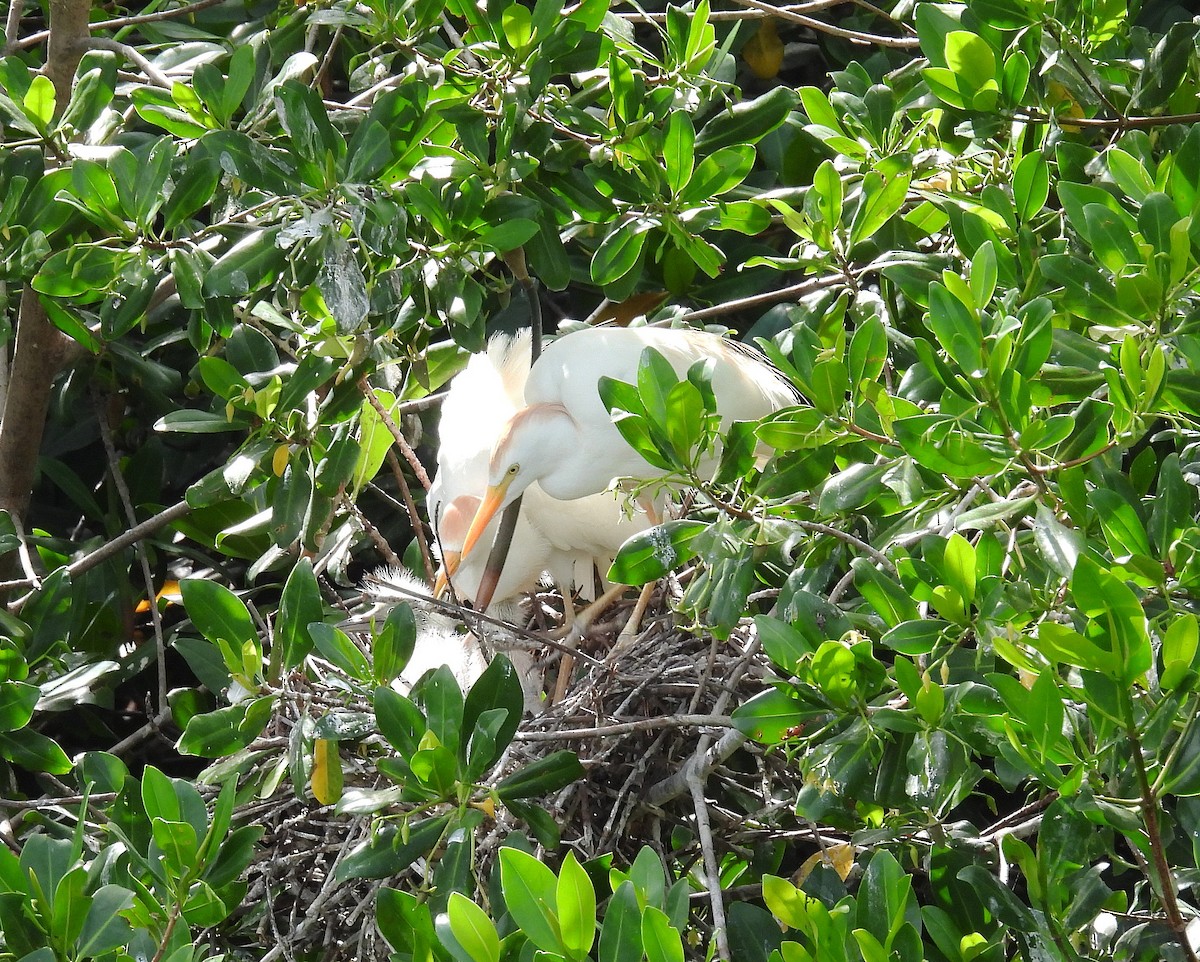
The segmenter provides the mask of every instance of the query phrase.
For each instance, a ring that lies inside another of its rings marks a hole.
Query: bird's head
[[[469,495],[460,495],[440,508],[440,514],[437,520],[438,543],[440,548],[442,565],[437,575],[434,591],[434,597],[442,597],[448,584],[448,576],[452,576],[457,570],[461,561],[462,549],[470,524],[480,505],[480,498]]]
[[[540,405],[523,409],[511,418],[496,441],[489,464],[488,486],[464,540],[461,553],[464,557],[469,554],[494,517],[511,504],[532,484],[553,468],[553,431],[548,429],[561,414],[561,410],[546,410],[552,406]]]

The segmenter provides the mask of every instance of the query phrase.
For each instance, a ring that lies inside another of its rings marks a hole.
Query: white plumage
[[[511,417],[524,405],[530,366],[530,335],[526,332],[513,337],[493,336],[485,353],[474,356],[452,383],[443,405],[439,431],[438,473],[429,493],[429,506],[452,585],[460,598],[474,601],[489,552],[463,552],[469,528],[487,488],[490,453]],[[595,568],[605,571],[623,541],[648,525],[644,517],[626,518],[615,495],[606,493],[565,501],[550,497],[538,484],[528,486],[511,544],[489,609],[533,588],[545,572],[557,583],[569,603],[570,584],[577,584],[584,599],[593,597]],[[480,530],[490,546],[500,519],[492,517]]]
[[[524,407],[514,413],[504,425],[489,460],[487,488],[462,546],[463,559],[471,559],[474,546],[483,537],[498,512],[536,484],[551,498],[567,500],[593,496],[609,487],[615,478],[653,479],[665,473],[642,458],[621,436],[597,391],[601,376],[633,383],[645,348],[658,349],[681,378],[694,362],[711,358],[715,363],[712,386],[723,430],[733,420],[757,420],[797,401],[794,389],[776,370],[744,346],[703,331],[643,328],[594,328],[563,336],[550,345],[530,371],[524,390]]]

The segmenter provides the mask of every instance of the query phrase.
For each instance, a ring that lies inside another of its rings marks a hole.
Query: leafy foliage
[[[753,960],[1197,958],[1186,931],[1195,909],[1200,547],[1195,466],[1200,409],[1198,29],[1175,5],[987,0],[855,8],[837,26],[762,18],[754,30],[703,0],[653,16],[602,1],[220,5],[97,24],[65,101],[26,9],[0,63],[1,390],[35,305],[77,354],[55,388],[29,516],[0,515],[0,558],[12,571],[0,617],[0,766],[5,796],[38,796],[31,774],[64,778],[67,803],[16,803],[0,854],[0,953],[6,958],[203,959],[235,928],[260,829],[234,820],[254,795],[290,794],[375,823],[371,836],[338,864],[338,884],[423,871],[420,886],[380,888],[376,922],[398,958],[683,959],[713,952]],[[678,615],[722,640],[750,620],[774,674],[726,720],[755,744],[743,761],[787,765],[804,787],[766,811],[723,787],[721,817],[762,827],[763,844],[749,852],[692,822],[679,845],[642,849],[627,871],[600,853],[569,852],[543,800],[585,774],[570,750],[500,775],[523,710],[519,681],[502,657],[466,693],[445,667],[398,691],[419,631],[411,610],[397,606],[363,647],[329,601],[382,551],[421,565],[419,522],[390,508],[420,481],[395,458],[392,439],[491,331],[528,321],[527,269],[556,303],[686,323],[720,317],[752,337],[804,400],[719,438],[704,368],[680,378],[648,354],[634,383],[598,387],[629,443],[698,492],[693,510],[627,543],[612,574],[642,584],[688,564]],[[177,743],[168,761],[207,759],[210,793],[123,754],[162,729]],[[487,882],[473,838],[496,811],[529,829],[541,850],[514,831]],[[828,77],[790,77],[788,45],[814,39]],[[116,710],[132,698],[147,724],[128,742]],[[135,549],[120,533],[169,507]],[[715,881],[737,897],[688,901]],[[720,443],[716,472],[706,477],[699,453]]]

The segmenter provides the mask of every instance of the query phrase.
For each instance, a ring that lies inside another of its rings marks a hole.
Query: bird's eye
[[[506,473],[510,476],[515,476],[519,470],[519,463],[514,463],[510,465]]]

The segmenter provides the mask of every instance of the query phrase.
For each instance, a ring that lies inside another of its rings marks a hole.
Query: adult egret
[[[702,331],[643,327],[639,328],[593,328],[561,337],[548,347],[530,371],[524,390],[524,406],[509,417],[490,456],[486,491],[464,540],[461,555],[467,559],[497,513],[536,483],[552,498],[568,501],[605,491],[616,477],[648,480],[666,473],[650,464],[623,439],[599,395],[597,383],[602,376],[633,383],[645,348],[657,349],[681,377],[695,361],[711,359],[715,362],[711,383],[723,429],[733,420],[756,420],[796,402],[795,388],[748,346]]]
[[[485,352],[475,356],[453,381],[443,405],[439,431],[438,473],[427,498],[442,550],[444,571],[449,573],[457,595],[468,600],[476,600],[487,559],[484,552],[463,552],[467,533],[484,494],[491,451],[505,424],[524,403],[524,393],[530,369],[530,334],[526,331],[513,337],[493,336]],[[568,621],[573,617],[570,587],[573,582],[585,600],[594,597],[595,569],[605,570],[626,538],[647,526],[644,519],[625,517],[615,496],[605,493],[568,501],[555,500],[535,484],[528,487],[506,559],[488,608],[532,589],[545,571],[563,591]],[[491,541],[498,518],[486,525]]]

